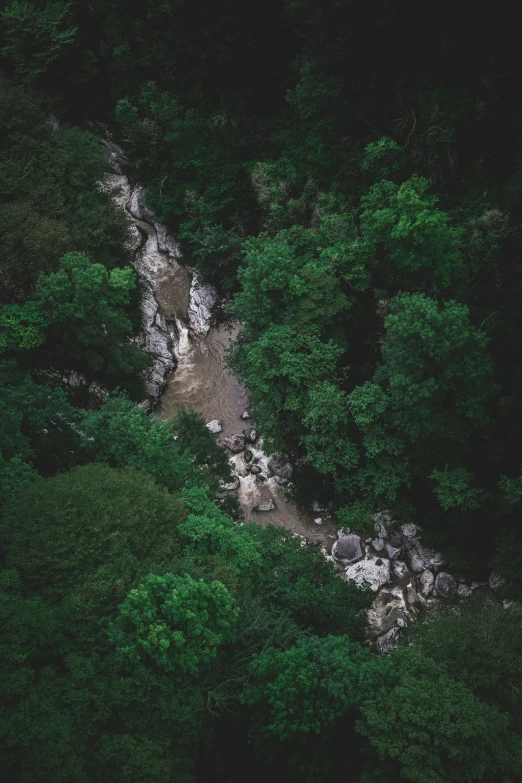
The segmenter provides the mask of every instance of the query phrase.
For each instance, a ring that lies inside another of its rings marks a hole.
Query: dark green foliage
[[[520,779],[520,614],[518,605],[459,603],[411,632],[410,646],[381,658],[362,645],[369,594],[344,581],[320,553],[280,528],[240,525],[239,507],[218,497],[219,484],[231,476],[226,454],[196,415],[185,411],[173,423],[161,422],[132,400],[142,400],[139,289],[125,249],[125,221],[99,184],[107,168],[96,131],[109,129],[128,155],[130,177],[146,188],[148,202],[180,241],[183,259],[225,296],[219,311],[242,322],[242,333],[231,355],[233,367],[250,391],[250,408],[268,447],[286,454],[294,465],[292,496],[308,510],[315,500],[335,511],[338,522],[370,533],[374,509],[388,507],[399,521],[419,521],[428,539],[473,580],[495,569],[505,579],[499,595],[520,596],[521,293],[521,84],[518,78],[520,6],[502,1],[495,11],[469,3],[357,3],[346,0],[268,0],[252,22],[252,8],[240,0],[8,1],[0,11],[0,150],[0,494],[1,510],[0,769],[12,783],[204,783],[356,781],[360,783],[517,783]]]
[[[357,725],[358,731],[369,739],[381,760],[394,761],[401,778],[417,783],[444,783],[448,781],[493,781],[499,774],[506,780],[517,780],[522,745],[521,741],[511,728],[508,716],[479,701],[463,683],[451,679],[440,665],[416,652],[406,648],[395,654],[387,673],[387,679],[361,707],[362,718]]]
[[[105,580],[117,562],[124,573],[131,575],[146,564],[161,562],[179,551],[174,528],[184,517],[183,505],[176,498],[159,489],[152,478],[131,468],[114,469],[103,465],[89,465],[32,485],[19,497],[6,505],[2,514],[1,531],[7,564],[19,570],[28,590],[58,597],[88,580],[96,581],[96,573]]]

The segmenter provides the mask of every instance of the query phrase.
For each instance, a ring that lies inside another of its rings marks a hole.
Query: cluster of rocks
[[[255,484],[266,484],[272,480],[281,485],[289,485],[293,469],[290,463],[280,456],[267,457],[262,450],[262,441],[256,428],[251,426],[244,429],[240,432],[223,438],[223,443],[233,456],[230,460],[234,467],[234,477],[233,482],[221,485],[221,491],[232,491],[238,489],[240,485],[240,479],[249,476],[255,477]],[[253,511],[268,512],[276,508],[273,498],[269,498],[255,505]],[[212,434],[220,434],[223,430],[223,424],[220,420],[216,419],[205,424]],[[251,417],[248,411],[244,411],[240,417],[244,422]]]
[[[344,567],[344,577],[360,585],[369,587],[376,595],[368,614],[368,637],[380,653],[387,653],[397,646],[401,630],[407,626],[421,609],[437,598],[448,599],[469,597],[480,584],[475,582],[469,585],[444,570],[445,561],[440,553],[421,544],[418,527],[412,523],[401,525],[394,521],[389,513],[385,511],[374,515],[375,536],[363,540],[360,536],[346,528],[341,530],[332,548],[332,556],[336,562]]]

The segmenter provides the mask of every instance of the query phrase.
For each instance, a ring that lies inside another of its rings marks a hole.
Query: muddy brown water
[[[241,414],[249,408],[247,390],[233,375],[226,363],[226,352],[239,330],[239,324],[231,327],[220,326],[211,329],[206,337],[189,338],[187,328],[182,324],[180,330],[180,340],[178,350],[178,366],[170,376],[158,410],[158,417],[163,420],[173,419],[181,408],[185,407],[200,413],[207,422],[216,419],[222,421],[223,431],[216,437],[221,443],[225,437],[241,432],[248,426],[256,426],[252,419],[245,421],[241,419]],[[329,548],[336,537],[336,527],[332,520],[324,519],[320,526],[313,521],[319,514],[300,514],[295,506],[287,499],[285,491],[272,477],[266,483],[259,483],[254,475],[246,473],[243,455],[230,455],[240,478],[238,497],[247,521],[253,521],[261,525],[274,524],[306,537],[310,542],[319,543]],[[269,499],[273,499],[275,510],[267,512],[256,512],[253,507]],[[255,444],[252,449],[262,464],[264,455],[259,448],[259,444]]]

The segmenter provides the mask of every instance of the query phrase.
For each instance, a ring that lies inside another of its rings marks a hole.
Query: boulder
[[[400,548],[393,546],[390,542],[385,545],[386,554],[387,552],[388,557],[392,560],[396,559],[400,555],[401,551]]]
[[[258,437],[258,434],[256,429],[252,427],[251,427],[244,430],[243,431],[243,435],[245,436],[245,440],[253,444],[255,443]]]
[[[246,420],[250,418],[250,415],[248,411],[244,411],[241,415],[240,417],[242,420]]]
[[[427,597],[432,593],[435,582],[435,578],[433,574],[430,570],[426,569],[421,574],[419,578],[420,592],[425,597]]]
[[[488,584],[489,588],[493,591],[498,591],[502,586],[504,582],[503,578],[497,573],[493,572],[490,576],[488,580]]]
[[[408,616],[407,608],[402,589],[396,586],[394,587],[384,587],[379,591],[367,613],[369,634],[371,638],[378,636],[386,632],[396,625],[399,618],[403,618]]]
[[[317,525],[322,525],[323,519],[320,517],[314,519],[314,523]]]
[[[244,457],[246,462],[250,462],[251,461],[253,456],[252,451],[251,451],[247,449],[244,453]]]
[[[401,617],[398,617],[396,623],[399,628],[405,628],[407,625],[407,623],[405,619]]]
[[[363,556],[360,537],[354,534],[349,534],[339,538],[334,544],[332,548],[332,554],[335,558],[337,560],[345,565],[349,565],[361,559]]]
[[[420,573],[425,570],[425,563],[423,558],[419,553],[418,549],[414,548],[409,551],[406,556],[406,562],[410,570],[415,573]]]
[[[371,545],[376,552],[380,552],[384,549],[385,543],[383,539],[381,538],[376,538],[371,541]]]
[[[289,481],[292,477],[293,469],[290,463],[289,463],[283,459],[275,457],[273,457],[268,460],[267,467],[271,474],[287,480]]]
[[[256,464],[253,464],[249,466],[250,468],[250,472],[255,475],[261,473],[261,468],[260,466]]]
[[[223,441],[227,448],[235,454],[240,452],[244,450],[245,446],[245,439],[244,435],[240,434],[236,434],[223,439],[225,440]]]
[[[346,580],[355,582],[361,586],[369,586],[374,593],[390,581],[390,560],[382,560],[366,559],[348,566],[345,570],[345,576]]]
[[[207,423],[206,426],[210,431],[212,434],[216,434],[220,433],[223,429],[223,426],[221,421],[216,419]]]
[[[379,654],[388,654],[398,646],[399,628],[394,627],[378,638],[375,644],[376,649]]]
[[[220,486],[220,490],[223,491],[233,491],[239,489],[240,483],[240,478],[236,475],[231,483],[221,483]]]
[[[402,535],[406,538],[412,538],[416,536],[417,532],[417,526],[413,523],[407,523],[401,526],[401,531]]]
[[[254,506],[253,510],[259,512],[267,512],[271,511],[275,509],[275,504],[271,498],[262,502],[255,506]]]
[[[407,603],[410,608],[415,610],[420,608],[426,604],[426,599],[422,595],[418,594],[412,584],[409,584],[406,589],[406,599]]]
[[[405,562],[396,559],[391,561],[391,572],[394,578],[400,579],[404,577],[408,573],[408,569]]]
[[[457,581],[452,575],[445,572],[440,572],[435,579],[435,590],[437,591],[437,595],[446,598],[450,598],[454,597],[457,591]]]
[[[457,597],[460,598],[466,598],[470,597],[473,593],[473,591],[471,587],[465,584],[459,584],[457,591]]]

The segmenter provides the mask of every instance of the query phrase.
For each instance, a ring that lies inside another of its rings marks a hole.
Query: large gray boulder
[[[385,547],[386,552],[388,556],[391,560],[395,560],[396,559],[400,556],[401,552],[401,551],[400,547],[393,546],[391,543],[387,543]]]
[[[435,589],[438,595],[445,598],[452,598],[456,595],[458,586],[455,577],[445,572],[440,572],[435,579]]]
[[[216,419],[207,423],[206,426],[210,431],[212,434],[216,434],[220,433],[223,429],[223,426],[221,421]]]
[[[293,471],[292,465],[287,461],[278,457],[271,457],[268,461],[267,466],[272,475],[279,477],[288,481],[291,480]]]
[[[347,581],[352,581],[361,586],[368,586],[373,592],[377,592],[382,586],[390,582],[390,561],[386,559],[366,559],[353,564],[349,566],[345,569],[345,577]]]
[[[223,441],[226,446],[231,452],[235,454],[240,452],[244,450],[245,446],[245,439],[244,435],[240,434],[236,434],[223,439]]]
[[[417,549],[415,548],[407,552],[406,557],[406,562],[410,570],[415,573],[420,573],[425,570],[425,564],[424,560]]]
[[[349,565],[359,560],[363,557],[363,552],[360,537],[355,534],[348,534],[337,539],[332,548],[332,554],[334,558],[345,565]]]
[[[376,552],[380,552],[384,549],[385,543],[383,539],[381,538],[376,538],[371,541],[371,545]]]

